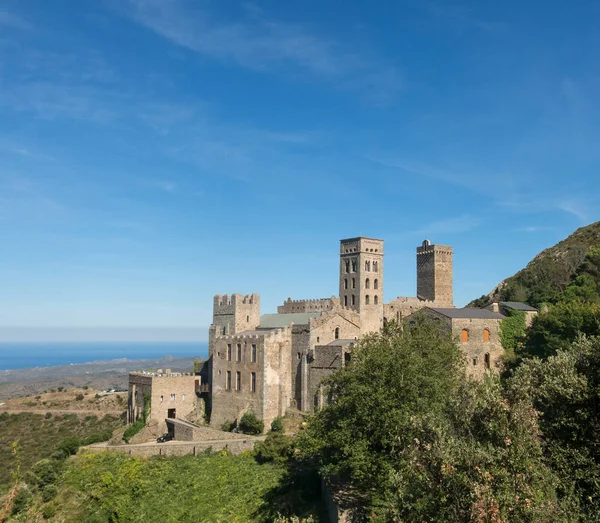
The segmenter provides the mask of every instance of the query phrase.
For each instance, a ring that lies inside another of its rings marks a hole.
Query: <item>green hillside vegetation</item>
[[[571,300],[580,299],[587,301],[600,302],[600,280],[598,271],[600,267],[600,221],[585,227],[581,228],[564,240],[537,255],[525,268],[499,285],[490,295],[485,295],[471,302],[471,306],[483,307],[494,301],[516,301],[525,302],[536,307],[548,303],[552,304],[565,299]]]
[[[76,442],[63,444],[60,452],[35,464],[28,473],[14,481],[4,512],[9,521],[81,521],[86,523],[188,521],[320,521],[319,476],[344,490],[362,519],[374,522],[410,521],[539,522],[600,522],[600,336],[580,337],[581,323],[574,331],[555,329],[552,322],[547,323],[558,345],[540,358],[527,353],[528,341],[518,347],[520,355],[508,373],[487,376],[482,383],[467,379],[462,354],[456,341],[435,322],[423,316],[401,326],[390,321],[381,333],[365,337],[353,352],[351,362],[327,379],[328,394],[335,401],[307,419],[307,426],[294,439],[276,430],[251,454],[232,456],[223,453],[173,458],[138,459],[119,454],[81,454],[68,458],[77,448]],[[580,311],[595,310],[597,306],[576,302],[553,307],[580,307]],[[551,313],[539,316],[552,319]]]
[[[35,467],[36,475],[19,491],[17,511],[13,508],[11,521],[27,521],[44,518],[53,521],[77,521],[93,523],[132,522],[220,522],[275,521],[281,516],[281,521],[288,521],[282,515],[291,512],[304,516],[298,521],[319,522],[319,484],[315,476],[301,484],[290,485],[285,463],[271,460],[260,463],[249,453],[239,456],[233,456],[223,452],[173,458],[138,459],[116,453],[93,454],[84,452],[61,465],[55,461],[51,467],[46,459]]]
[[[4,412],[0,415],[0,478],[0,488],[2,492],[8,489],[11,479],[11,471],[14,467],[14,457],[11,451],[11,444],[17,440],[19,444],[22,470],[24,473],[31,469],[32,465],[42,458],[48,458],[59,449],[64,440],[75,438],[89,443],[97,441],[104,441],[110,438],[113,430],[124,423],[121,419],[115,416],[107,415],[100,418],[93,416],[80,417],[74,414],[61,415],[25,413],[11,414]]]

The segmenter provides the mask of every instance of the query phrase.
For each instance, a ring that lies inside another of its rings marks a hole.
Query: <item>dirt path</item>
[[[23,408],[8,408],[3,405],[0,409],[0,412],[7,412],[12,414],[23,413],[45,414],[49,412],[55,415],[75,414],[80,415],[91,415],[102,416],[106,414],[120,416],[125,410],[79,410],[57,409],[45,409]]]

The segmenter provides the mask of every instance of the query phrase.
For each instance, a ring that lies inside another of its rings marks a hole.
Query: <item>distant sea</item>
[[[124,358],[131,359],[145,359],[162,358],[167,356],[180,357],[207,357],[208,349],[207,342],[60,342],[0,342],[0,370],[16,369],[33,367],[54,366]]]

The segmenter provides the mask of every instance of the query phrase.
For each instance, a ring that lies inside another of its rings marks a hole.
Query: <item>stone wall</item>
[[[331,298],[300,300],[293,300],[289,297],[282,306],[278,306],[277,311],[278,314],[313,312],[324,312],[332,309],[339,304],[339,300],[336,296]]]
[[[327,345],[318,345],[309,353],[307,366],[308,372],[308,401],[304,411],[311,412],[317,408],[322,408],[326,401],[326,397],[322,387],[322,382],[334,372],[345,365],[347,354],[349,355],[354,345],[352,344],[344,344],[334,345],[331,344]]]
[[[290,327],[279,329],[241,333],[236,335],[216,337],[214,343],[212,372],[211,425],[219,427],[225,421],[239,420],[245,412],[252,411],[268,425],[277,417],[284,414],[290,403],[292,394],[291,359],[292,332]],[[256,345],[256,361],[252,361],[252,345]],[[255,376],[255,391],[251,390],[253,372]],[[231,386],[229,390],[227,386],[228,372],[231,377]],[[238,346],[241,350],[241,358],[238,358]],[[237,380],[238,372],[240,377],[239,388]],[[231,359],[228,357],[231,345]]]
[[[167,431],[165,419],[169,417],[184,418],[196,409],[196,388],[200,385],[201,378],[192,374],[180,374],[174,373],[166,374],[129,373],[129,404],[135,406],[138,413],[135,419],[141,415],[140,404],[143,410],[143,398],[145,393],[149,393],[151,397],[150,416],[149,421],[156,421],[160,430]],[[131,423],[134,420],[128,417]]]
[[[247,437],[244,439],[231,439],[191,442],[171,442],[158,444],[120,445],[116,446],[96,445],[85,447],[82,452],[100,453],[107,452],[118,452],[132,456],[146,458],[144,457],[159,456],[170,457],[188,455],[197,455],[209,449],[216,452],[225,450],[233,454],[240,454],[246,451],[252,451],[257,443],[264,440],[264,437]]]
[[[499,335],[500,319],[464,318],[449,318],[427,308],[428,314],[438,318],[446,324],[452,331],[453,335],[464,354],[467,373],[474,378],[481,379],[487,370],[499,371],[501,367],[501,358],[504,352]],[[462,341],[462,330],[468,331],[468,341]],[[487,328],[489,334],[488,341],[485,341],[484,332]]]
[[[319,345],[326,345],[335,341],[337,332],[337,339],[344,340],[356,340],[360,338],[361,334],[360,316],[356,311],[340,309],[323,315],[317,318],[311,318],[309,326],[309,341],[301,355],[301,393],[299,405],[300,410],[313,411],[313,398],[310,392],[308,361],[307,359],[308,351]]]
[[[394,300],[384,305],[384,315],[385,321],[394,321],[401,323],[403,319],[425,307],[434,307],[436,306],[435,302],[428,301],[415,297],[399,297]]]

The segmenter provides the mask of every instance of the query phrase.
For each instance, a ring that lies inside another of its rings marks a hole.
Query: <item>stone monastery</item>
[[[465,354],[469,373],[476,378],[497,367],[502,350],[499,337],[499,324],[508,309],[525,310],[528,319],[538,311],[520,303],[492,304],[489,309],[455,308],[453,302],[453,254],[451,246],[435,245],[426,240],[416,248],[417,297],[401,297],[384,304],[384,241],[371,238],[357,237],[340,241],[339,278],[339,295],[324,299],[286,300],[275,313],[261,315],[259,295],[216,295],[214,299],[213,320],[209,330],[209,358],[196,374],[132,373],[130,377],[128,418],[130,422],[136,421],[143,409],[145,396],[151,399],[151,418],[164,424],[169,417],[183,419],[199,409],[205,413],[212,426],[219,427],[226,421],[238,421],[245,412],[252,411],[268,426],[276,417],[284,415],[289,407],[310,413],[328,400],[322,385],[323,379],[350,361],[354,344],[366,333],[377,331],[389,320],[399,321],[420,310],[438,320],[454,334]]]

